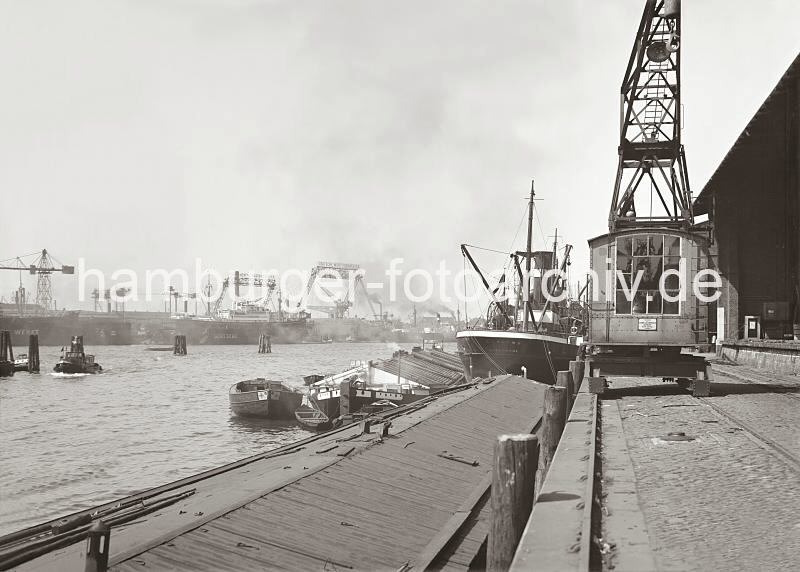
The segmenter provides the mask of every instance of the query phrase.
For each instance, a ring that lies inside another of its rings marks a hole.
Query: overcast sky
[[[442,258],[455,270],[462,268],[461,242],[508,249],[523,214],[531,177],[536,179],[542,228],[537,241],[558,229],[575,246],[574,269],[588,268],[587,238],[604,233],[616,167],[619,87],[644,2],[640,0],[481,0],[327,0],[52,0],[0,1],[0,67],[3,105],[0,109],[0,260],[47,248],[65,264],[85,263],[104,270],[191,267],[196,256],[216,268],[310,268],[318,259],[359,263],[378,273],[395,256],[433,270]],[[800,3],[795,1],[689,0],[683,2],[683,52],[684,138],[692,186],[696,196],[738,135],[800,49]],[[53,277],[59,306],[76,307],[74,277]],[[0,274],[0,293],[8,298],[18,279],[14,272]]]

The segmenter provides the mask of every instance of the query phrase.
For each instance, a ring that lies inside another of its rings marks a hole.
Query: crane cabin
[[[706,344],[708,339],[707,314],[708,305],[704,300],[712,298],[715,281],[707,272],[713,265],[708,238],[700,234],[679,230],[655,229],[629,229],[596,237],[589,241],[591,255],[592,289],[589,304],[589,328],[587,341],[599,351],[612,351],[618,354],[642,353],[636,346],[675,352],[682,348]]]

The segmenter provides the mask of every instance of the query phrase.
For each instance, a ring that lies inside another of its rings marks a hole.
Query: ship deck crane
[[[211,316],[215,316],[218,312],[222,302],[227,292],[229,285],[230,281],[227,276],[223,281],[221,290],[219,295],[213,304],[209,313]]]

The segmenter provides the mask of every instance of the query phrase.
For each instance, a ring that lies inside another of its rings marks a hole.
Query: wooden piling
[[[559,371],[557,374],[556,386],[567,388],[567,396],[568,398],[566,411],[568,416],[573,404],[575,392],[574,386],[574,382],[572,374],[570,371]]]
[[[13,345],[11,336],[9,331],[5,331],[3,332],[5,339],[5,343],[6,351],[4,354],[7,352],[8,357],[7,358],[10,362],[14,363]]]
[[[266,334],[259,334],[259,342],[258,353],[260,354],[271,353],[271,345],[270,336]]]
[[[536,492],[537,496],[552,461],[565,426],[567,417],[568,389],[560,386],[548,386],[545,391],[542,421],[541,442],[541,449],[539,454],[536,481]]]
[[[339,416],[345,416],[351,414],[351,397],[353,397],[353,389],[349,381],[340,382]]]
[[[9,377],[14,375],[14,363],[13,350],[10,333],[9,331],[2,331],[0,334],[0,377]]]
[[[108,568],[110,537],[110,527],[101,519],[95,522],[88,532],[85,559],[85,563],[84,572],[106,572]]]
[[[572,403],[579,392],[583,380],[584,364],[583,360],[575,360],[569,362],[569,369],[572,374],[573,384],[573,388]]]
[[[500,435],[494,447],[494,459],[491,488],[491,513],[487,549],[487,571],[498,572],[508,570],[513,559],[517,546],[529,517],[533,504],[536,474],[539,455],[539,443],[537,437],[531,434]]]
[[[578,359],[578,379],[574,380],[576,386],[575,390],[577,395],[580,390],[582,386],[585,376],[586,372],[585,371],[586,363],[585,359]]]
[[[38,334],[29,334],[28,355],[28,373],[38,373],[40,369],[39,341]]]
[[[173,355],[179,355],[183,356],[187,355],[187,351],[186,336],[180,334],[175,336],[174,348]]]

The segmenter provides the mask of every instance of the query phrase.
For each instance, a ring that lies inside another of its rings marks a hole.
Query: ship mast
[[[530,299],[530,284],[531,262],[532,235],[533,225],[533,212],[535,192],[534,187],[534,181],[532,178],[529,205],[527,243],[526,256],[526,272],[523,279],[524,293],[523,331],[528,332],[528,314],[532,311]]]

